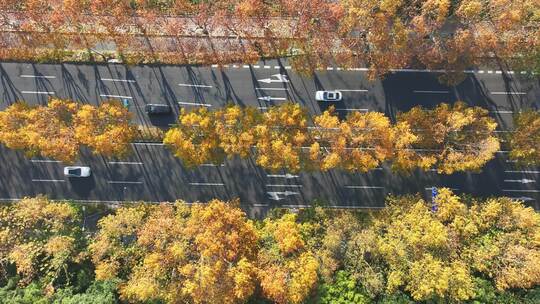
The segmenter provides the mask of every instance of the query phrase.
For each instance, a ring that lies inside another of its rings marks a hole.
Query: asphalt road
[[[393,118],[398,111],[405,111],[416,105],[433,106],[439,103],[459,100],[489,109],[491,115],[499,122],[499,132],[506,132],[512,129],[512,114],[523,109],[540,109],[540,80],[527,75],[505,71],[481,70],[467,72],[465,81],[454,87],[443,86],[437,80],[440,72],[403,70],[391,74],[381,81],[369,81],[364,70],[345,71],[336,68],[318,73],[312,78],[302,77],[292,71],[285,61],[270,61],[252,65],[232,65],[221,69],[214,67],[160,66],[89,65],[67,64],[62,65],[6,63],[0,64],[0,81],[1,109],[18,100],[44,104],[50,96],[67,97],[87,103],[96,104],[107,98],[129,99],[137,123],[165,127],[174,122],[179,109],[204,106],[214,110],[229,103],[259,107],[263,111],[267,107],[291,100],[307,107],[312,114],[323,112],[328,105],[314,101],[315,91],[337,89],[343,92],[344,100],[335,105],[341,115],[354,111],[382,111]],[[316,200],[331,206],[358,208],[376,208],[384,206],[384,195],[420,192],[428,196],[430,187],[449,187],[460,193],[468,193],[482,197],[503,195],[524,199],[528,204],[540,209],[540,168],[519,168],[507,160],[507,154],[504,150],[479,173],[461,173],[448,176],[431,171],[404,175],[394,174],[384,166],[367,174],[354,174],[338,171],[291,174],[287,172],[274,173],[266,172],[251,161],[229,160],[221,166],[205,166],[188,170],[161,145],[151,144],[135,144],[133,156],[118,161],[84,153],[79,163],[92,166],[93,174],[89,179],[65,179],[62,174],[63,164],[45,159],[27,159],[20,153],[0,147],[0,199],[6,200],[44,193],[53,198],[62,198],[86,201],[114,201],[131,200],[168,201],[180,198],[189,201],[205,201],[212,198],[230,199],[237,197],[254,214],[273,206],[305,206]],[[176,115],[151,120],[144,112],[144,105],[149,103],[165,103],[173,106]]]

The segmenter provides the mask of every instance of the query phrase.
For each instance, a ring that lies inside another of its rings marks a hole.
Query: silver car
[[[64,175],[68,177],[88,177],[91,175],[91,171],[90,167],[84,166],[67,166],[69,167],[64,167]]]
[[[319,101],[330,102],[334,102],[341,101],[342,99],[342,93],[339,91],[317,91],[315,97],[316,100]]]

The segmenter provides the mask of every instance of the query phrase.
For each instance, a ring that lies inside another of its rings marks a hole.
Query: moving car
[[[91,171],[90,167],[84,166],[67,166],[69,167],[64,167],[64,175],[68,177],[88,177],[91,175]]]
[[[339,91],[317,91],[315,97],[315,98],[318,101],[333,102],[341,101],[342,99],[342,93]]]
[[[168,114],[172,112],[172,110],[170,106],[166,104],[147,104],[145,107],[146,113],[150,115],[153,114]]]

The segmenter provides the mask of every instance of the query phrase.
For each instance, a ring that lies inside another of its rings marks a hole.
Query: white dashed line
[[[178,84],[179,86],[186,87],[196,87],[207,88],[211,88],[213,87],[209,85],[195,84]]]
[[[40,91],[21,91],[22,94],[39,94],[50,95],[54,95],[55,93],[56,92]]]
[[[133,83],[137,82],[135,80],[125,79],[117,79],[105,78],[101,78],[101,81],[105,81],[118,82],[124,82]]]
[[[189,183],[190,185],[197,186],[224,186],[224,184],[222,183]]]
[[[34,163],[59,163],[62,161],[54,160],[45,160],[31,159],[30,161]]]
[[[445,90],[438,90],[440,91],[434,90],[413,90],[414,93],[419,93],[436,94],[449,94],[449,91]]]
[[[356,186],[353,185],[349,186],[345,186],[345,188],[354,189],[384,189],[384,187],[376,186]]]
[[[119,162],[111,161],[107,163],[111,164],[126,165],[143,165],[143,163],[141,162]]]
[[[265,69],[269,69],[272,67],[270,66],[265,65],[264,68]]]
[[[356,111],[369,112],[369,109],[359,108],[338,108],[334,110],[339,111]]]
[[[291,184],[267,184],[266,187],[286,187],[299,188],[303,187],[303,185]]]
[[[101,94],[100,97],[118,98],[129,99],[133,99],[133,97],[129,96],[115,95]]]
[[[499,92],[490,92],[491,94],[496,95],[525,95],[528,93],[524,92],[516,92],[508,91],[502,92],[503,91]]]
[[[143,184],[143,182],[139,181],[107,181],[107,183],[112,184]]]
[[[497,110],[493,111],[489,111],[492,113],[506,114],[510,114],[514,113],[513,111],[503,110]]]
[[[526,190],[518,189],[520,190],[506,189],[501,190],[504,192],[525,192],[536,193],[540,193],[540,190]]]
[[[164,146],[164,144],[162,143],[149,143],[139,142],[130,143],[133,145],[142,145],[157,146]]]
[[[176,102],[180,105],[191,105],[196,106],[209,107],[213,106],[210,104],[201,104],[197,103],[183,102]]]
[[[348,92],[368,92],[368,90],[366,89],[336,89],[337,91]]]
[[[47,179],[32,179],[33,182],[65,182],[65,180],[61,180]]]
[[[503,172],[508,173],[521,173],[536,174],[540,174],[540,171],[530,170],[521,170],[523,171],[515,170],[507,170]]]
[[[202,164],[199,166],[208,167],[223,167],[226,165],[222,164],[217,164],[205,163],[207,164]]]
[[[39,78],[50,79],[54,79],[57,77],[55,76],[38,75],[20,75],[21,78]]]
[[[261,90],[268,91],[266,90],[282,91],[288,91],[288,88],[255,88],[255,90]]]

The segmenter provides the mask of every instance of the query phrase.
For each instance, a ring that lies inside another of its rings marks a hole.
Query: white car
[[[333,102],[341,101],[342,99],[342,93],[339,91],[317,91],[315,97],[315,98],[318,101]]]
[[[69,167],[64,167],[64,175],[68,177],[88,177],[91,175],[91,171],[90,167],[84,166],[67,166]]]

